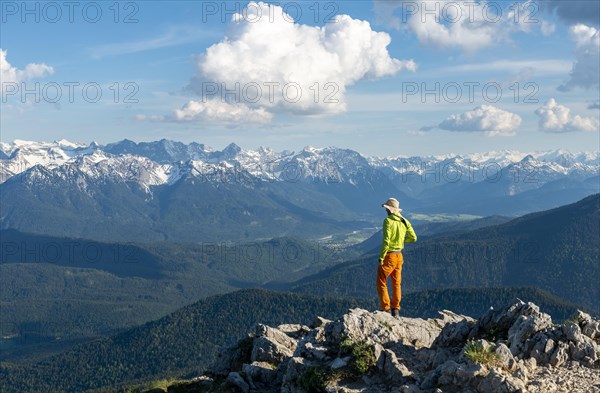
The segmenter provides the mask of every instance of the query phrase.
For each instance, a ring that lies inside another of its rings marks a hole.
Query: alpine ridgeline
[[[375,201],[394,195],[407,212],[429,215],[494,215],[517,216],[574,202],[599,191],[600,152],[571,153],[566,151],[530,152],[505,151],[463,155],[368,157],[349,149],[307,147],[297,152],[279,152],[266,148],[245,151],[233,143],[220,151],[198,143],[186,144],[164,140],[138,143],[126,140],[108,145],[71,143],[65,140],[50,143],[16,140],[11,143],[0,143],[0,194],[3,210],[0,216],[0,227],[55,236],[78,237],[107,241],[138,241],[172,240],[193,242],[236,241],[251,241],[280,236],[316,238],[372,227],[373,222],[379,223],[381,208]]]
[[[255,331],[221,354],[218,361],[202,376],[190,381],[173,383],[165,389],[169,392],[274,392],[297,393],[326,392],[526,392],[600,392],[600,322],[580,310],[569,320],[560,325],[553,324],[550,316],[540,311],[537,305],[517,299],[501,309],[491,309],[477,320],[445,310],[436,319],[394,318],[389,313],[352,309],[339,320],[331,321],[318,316],[311,326],[288,324],[274,327],[258,324]],[[153,392],[165,391],[154,386]]]

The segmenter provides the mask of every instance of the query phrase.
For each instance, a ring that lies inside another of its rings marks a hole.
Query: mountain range
[[[245,150],[232,143],[220,151],[198,143],[186,144],[163,139],[155,142],[136,142],[125,140],[105,145],[74,143],[64,140],[49,143],[17,140],[10,143],[0,143],[0,197],[3,207],[0,213],[0,227],[17,229],[26,232],[114,241],[144,241],[165,240],[188,241],[245,241],[283,236],[314,238],[380,225],[381,201],[394,195],[408,214],[424,220],[439,214],[485,216],[495,215],[516,216],[563,205],[600,191],[600,154],[596,152],[571,153],[566,151],[530,152],[505,151],[464,155],[368,157],[349,149],[307,147],[298,152],[276,152],[268,148]]]

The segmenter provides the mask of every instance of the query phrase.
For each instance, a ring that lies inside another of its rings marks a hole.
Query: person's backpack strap
[[[398,216],[396,217],[400,218],[401,222],[407,227],[408,227],[408,224],[407,224],[405,219],[401,216],[396,214],[393,215]]]

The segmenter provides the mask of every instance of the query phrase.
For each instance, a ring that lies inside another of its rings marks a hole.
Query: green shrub
[[[364,374],[377,363],[376,362],[373,346],[366,341],[355,342],[345,337],[340,344],[340,350],[341,354],[352,354],[352,361],[351,366],[356,374]]]
[[[301,375],[296,382],[297,386],[303,389],[308,393],[320,393],[324,392],[329,382],[329,376],[327,372],[321,367],[315,365],[310,367],[303,373]]]
[[[469,341],[465,347],[464,352],[465,356],[472,361],[483,365],[495,367],[502,367],[502,363],[500,357],[490,348],[484,348],[481,342],[473,341]]]

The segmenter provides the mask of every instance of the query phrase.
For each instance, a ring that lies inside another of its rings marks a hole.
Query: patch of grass
[[[320,393],[325,392],[330,380],[330,374],[321,367],[316,365],[310,367],[303,373],[300,376],[296,382],[297,386],[303,389],[308,393]]]
[[[357,372],[361,374],[365,373],[372,367],[376,364],[376,361],[374,351],[371,345],[369,345],[366,343],[357,343],[354,347],[352,352],[355,358],[354,361],[354,367]]]
[[[467,343],[464,352],[465,356],[472,361],[483,365],[495,367],[502,367],[502,363],[500,357],[490,348],[486,348],[479,342],[475,341],[471,341]]]
[[[564,320],[562,324],[573,323],[579,325],[585,320],[579,316],[576,315],[568,319]]]
[[[180,381],[175,379],[161,379],[163,380],[158,380],[131,387],[126,390],[127,393],[139,393],[148,391],[156,389],[161,389],[166,392],[168,387]]]
[[[296,381],[296,385],[304,390],[308,393],[321,393],[326,391],[327,387],[341,380],[354,377],[354,373],[346,369],[340,369],[334,370],[322,364],[316,364],[309,367]]]
[[[381,325],[390,331],[392,331],[392,326],[388,323],[384,321],[385,322],[380,322]]]
[[[377,363],[376,362],[373,346],[366,341],[355,342],[345,337],[340,344],[340,350],[342,354],[352,354],[352,359],[351,366],[357,375],[364,374]]]

